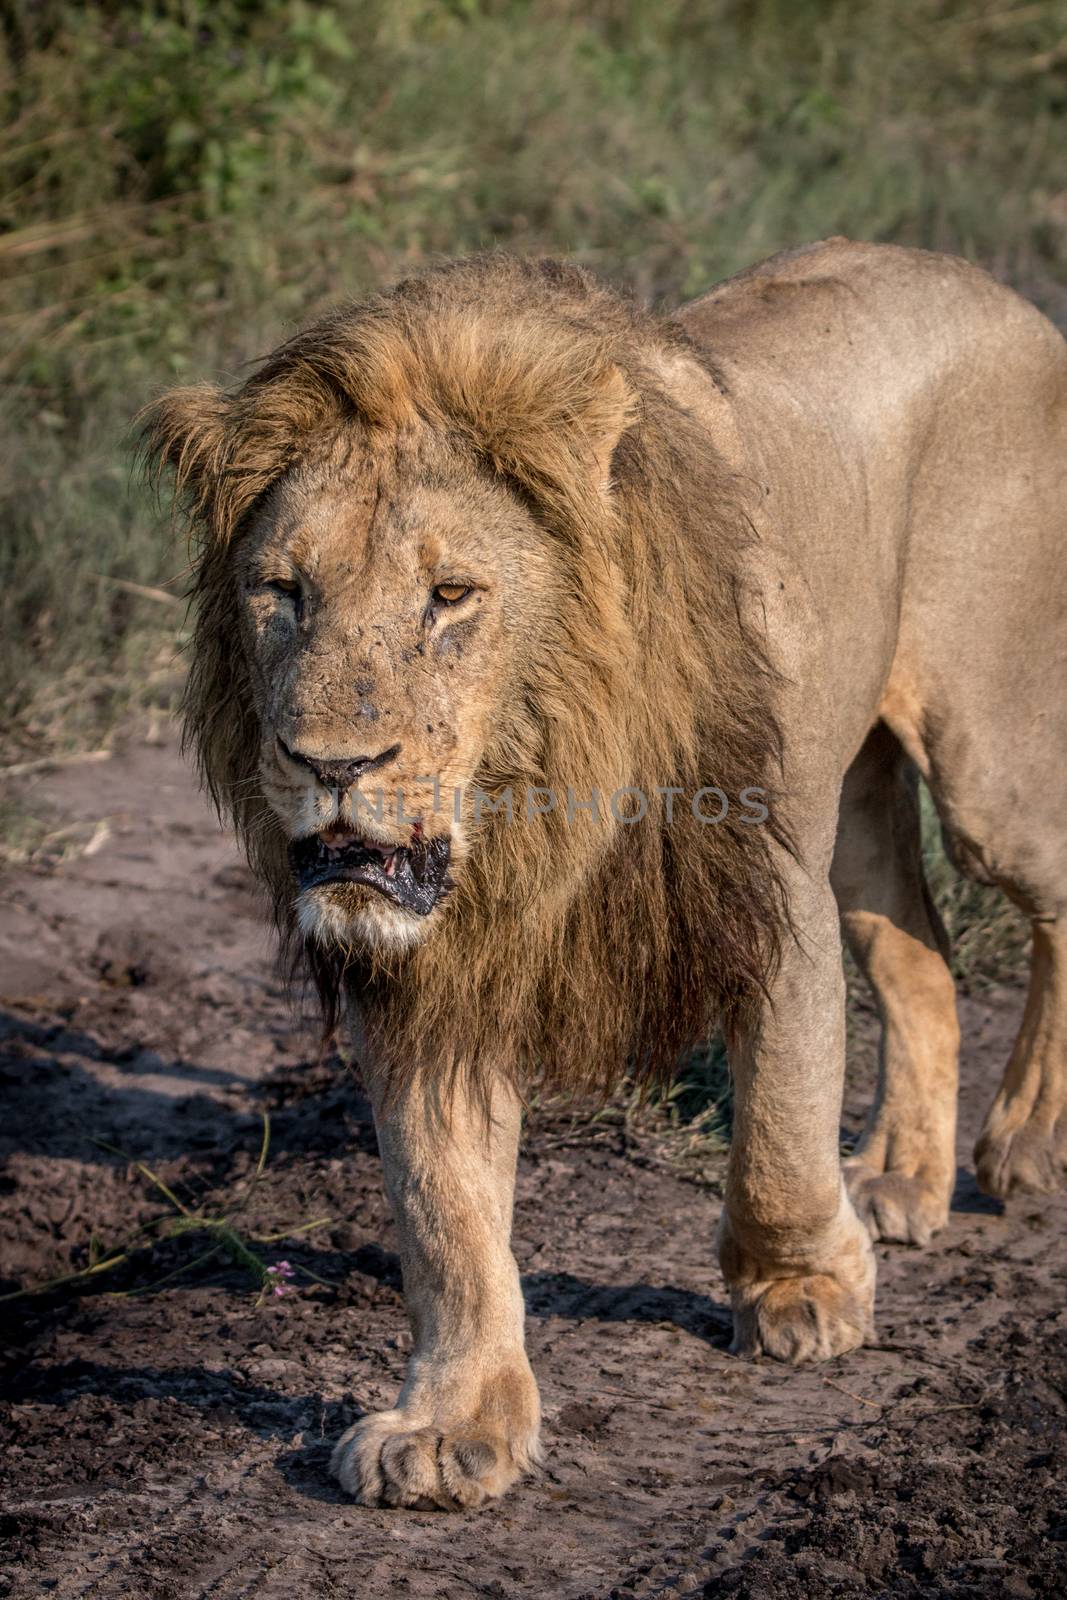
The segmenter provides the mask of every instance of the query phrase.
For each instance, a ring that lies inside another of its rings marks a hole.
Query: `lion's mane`
[[[669,321],[648,314],[575,267],[496,254],[438,267],[366,302],[343,306],[281,347],[238,390],[178,389],[154,407],[144,433],[150,458],[171,468],[194,534],[196,621],[185,706],[186,729],[215,802],[233,816],[255,869],[271,889],[286,940],[298,947],[285,843],[256,786],[259,733],[240,639],[232,550],[256,504],[274,482],[340,428],[394,428],[421,417],[521,495],[568,576],[550,652],[517,662],[524,690],[485,754],[476,782],[488,793],[531,785],[586,797],[593,790],[718,787],[735,800],[722,824],[703,825],[680,800],[671,827],[652,819],[608,829],[570,826],[560,810],[527,826],[486,818],[433,935],[406,953],[303,950],[332,1026],[346,997],[357,999],[366,1027],[399,1075],[428,1064],[449,1075],[504,1069],[567,1090],[608,1089],[627,1065],[642,1077],[665,1072],[717,1023],[734,1028],[774,968],[786,913],[777,865],[781,828],[742,823],[736,797],[747,786],[775,787],[782,745],[773,710],[774,677],[761,640],[746,623],[744,556],[753,536],[742,483],[716,453],[705,429],[666,391],[663,356],[707,362]],[[616,434],[607,494],[593,469],[588,440]]]

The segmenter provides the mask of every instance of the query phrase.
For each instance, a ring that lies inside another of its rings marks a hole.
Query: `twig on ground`
[[[246,1208],[254,1190],[265,1169],[269,1152],[271,1129],[269,1113],[264,1109],[261,1113],[262,1121],[262,1134],[260,1151],[256,1166],[251,1176],[244,1194],[234,1209],[239,1212]]]
[[[884,1408],[881,1402],[870,1400],[858,1394],[832,1379],[824,1376],[823,1382],[860,1404],[880,1411]]]
[[[160,1191],[185,1218],[192,1220],[194,1215],[177,1197],[169,1187],[146,1164],[132,1159],[131,1164]],[[117,1155],[129,1161],[131,1160],[127,1152],[109,1142],[91,1137],[90,1142],[112,1154]]]
[[[124,1253],[98,1262],[89,1267],[47,1281],[34,1287],[10,1292],[0,1296],[0,1304],[16,1300],[33,1295],[43,1294],[71,1283],[79,1282],[98,1275],[121,1263],[126,1257]]]
[[[76,765],[102,762],[111,759],[112,751],[105,749],[63,755],[53,755],[13,764],[0,769],[0,779],[25,776],[54,769],[58,769]]]
[[[158,587],[145,585],[104,574],[93,573],[89,575],[96,581],[135,596],[171,606],[182,606],[186,603],[182,598]]]

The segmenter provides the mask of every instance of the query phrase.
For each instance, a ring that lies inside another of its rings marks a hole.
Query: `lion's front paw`
[[[1061,1116],[1052,1127],[1031,1118],[1013,1127],[1003,1113],[998,1119],[995,1108],[975,1148],[976,1175],[983,1191],[998,1198],[1007,1199],[1017,1194],[1049,1194],[1061,1188],[1067,1180],[1067,1116]]]
[[[732,1353],[751,1358],[763,1355],[791,1363],[828,1359],[858,1346],[873,1336],[873,1309],[876,1269],[870,1236],[843,1194],[838,1217],[823,1236],[822,1248],[810,1248],[792,1271],[758,1249],[762,1231],[748,1230],[746,1247],[738,1243],[728,1211],[723,1213],[719,1234],[720,1259],[730,1290],[734,1316]]]
[[[764,1355],[790,1363],[826,1360],[861,1345],[874,1331],[869,1300],[825,1273],[775,1280],[745,1303],[735,1303],[735,1328],[731,1353],[753,1358]]]
[[[539,1460],[539,1404],[533,1376],[524,1360],[489,1380],[452,1373],[428,1388],[418,1388],[402,1407],[364,1417],[346,1431],[334,1449],[330,1469],[345,1489],[365,1505],[454,1510],[475,1508],[500,1495]]]
[[[442,1431],[433,1426],[414,1426],[401,1410],[369,1415],[346,1431],[334,1449],[330,1469],[344,1488],[364,1505],[454,1510],[475,1508],[503,1493],[521,1474],[530,1461],[514,1451],[502,1436],[495,1436],[476,1428]]]
[[[845,1161],[844,1167],[847,1186],[855,1211],[868,1230],[872,1239],[925,1246],[947,1222],[949,1213],[950,1185],[924,1176],[908,1176],[898,1171],[873,1172],[864,1162]]]

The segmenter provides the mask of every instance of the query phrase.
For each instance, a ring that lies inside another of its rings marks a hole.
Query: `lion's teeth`
[[[326,849],[334,853],[341,851],[358,842],[358,835],[346,829],[335,828],[328,830],[324,830],[320,836],[321,842]]]
[[[395,875],[396,865],[396,857],[395,852],[389,854],[385,862],[385,872],[387,877],[391,877]]]

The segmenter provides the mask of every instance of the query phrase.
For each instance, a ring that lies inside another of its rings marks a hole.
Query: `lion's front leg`
[[[516,1094],[503,1082],[493,1083],[490,1119],[460,1086],[448,1102],[418,1078],[389,1099],[371,1085],[386,1188],[398,1227],[405,1293],[415,1341],[407,1376],[394,1410],[365,1416],[344,1434],[333,1452],[332,1470],[344,1488],[365,1504],[450,1509],[473,1508],[502,1493],[538,1459],[539,1398],[524,1348],[524,1308],[517,1269],[509,1243],[520,1110]]]
[[[839,1123],[844,1065],[844,988],[837,909],[828,885],[794,884],[792,911],[798,939],[788,941],[780,969],[756,1023],[730,1053],[735,1081],[735,1118],[725,1205],[719,1232],[719,1255],[734,1309],[734,1353],[751,1356],[763,1354],[791,1362],[825,1359],[857,1346],[872,1334],[875,1268],[870,1237],[853,1210],[843,1182],[839,1152]]]

